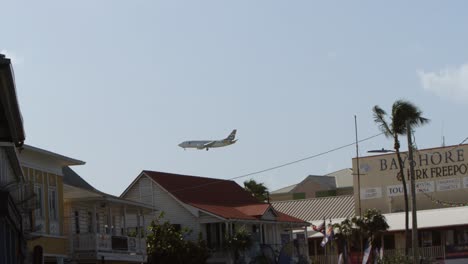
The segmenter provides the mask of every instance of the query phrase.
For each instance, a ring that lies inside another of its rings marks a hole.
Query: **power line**
[[[356,142],[354,142],[349,144],[345,145],[317,154],[310,156],[297,160],[280,165],[269,168],[262,170],[246,174],[232,178],[230,179],[232,180],[249,176],[273,170],[283,167],[287,166],[304,161],[310,159],[318,157],[347,147],[352,146],[356,144]],[[358,141],[358,143],[369,140],[378,136],[382,135],[384,133],[380,133]]]
[[[352,146],[356,144],[356,142],[354,142],[335,148],[331,149],[327,151],[296,160],[272,167],[265,169],[238,176],[230,178],[199,185],[185,188],[177,189],[179,190],[172,191],[172,193],[177,192],[186,191],[184,190],[194,189],[206,186],[207,185],[214,184],[222,181],[229,180],[233,180],[242,178],[262,173],[270,171],[291,165],[307,160],[321,156],[339,150]],[[380,133],[363,139],[358,141],[358,143],[359,143],[372,139],[381,135],[385,133]]]

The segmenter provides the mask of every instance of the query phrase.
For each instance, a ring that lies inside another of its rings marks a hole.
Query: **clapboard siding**
[[[164,219],[174,224],[179,224],[183,227],[186,227],[192,230],[192,232],[188,239],[196,240],[201,230],[198,219],[193,215],[197,215],[198,211],[189,207],[191,206],[184,207],[151,179],[144,175],[124,194],[123,198],[136,201],[153,206],[158,210],[158,213],[149,216],[145,216],[145,225],[149,224],[151,220],[155,219],[160,212],[164,212]]]
[[[10,164],[10,161],[4,148],[0,148],[0,185],[5,185],[11,182],[16,181],[14,173]]]
[[[140,191],[139,182],[136,182],[125,194],[123,198],[127,199],[128,200],[140,202]]]
[[[153,196],[152,189],[152,180],[147,177],[142,177],[139,182],[140,188],[140,192],[141,202],[149,205],[154,206]]]
[[[190,210],[183,206],[158,185],[153,182],[153,202],[157,207],[161,211],[163,211],[165,215],[165,219],[169,220],[173,224],[179,224],[183,227],[186,227],[192,230],[192,232],[189,238],[195,240],[197,239],[200,231],[200,225],[198,219],[193,215],[198,213],[196,210],[188,211]],[[191,207],[187,205],[187,207]]]

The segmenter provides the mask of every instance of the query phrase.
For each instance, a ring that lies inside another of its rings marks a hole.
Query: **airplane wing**
[[[208,148],[212,146],[216,143],[216,141],[213,141],[209,142],[203,145],[203,148]]]

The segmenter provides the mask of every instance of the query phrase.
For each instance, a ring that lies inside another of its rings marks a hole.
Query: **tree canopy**
[[[178,263],[182,264],[186,263],[193,264],[199,264],[206,263],[206,261],[209,257],[209,251],[204,240],[202,240],[200,235],[198,242],[186,240],[187,235],[191,233],[191,230],[184,228],[181,229],[167,221],[163,221],[164,213],[161,213],[159,217],[156,220],[152,221],[149,230],[150,232],[147,237],[147,243],[148,263]]]
[[[263,183],[259,183],[252,179],[251,179],[247,181],[244,181],[244,189],[249,192],[256,198],[261,202],[265,202],[268,201],[269,194],[268,189]]]

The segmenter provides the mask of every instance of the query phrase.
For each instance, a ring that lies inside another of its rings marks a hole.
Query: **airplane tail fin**
[[[227,140],[232,141],[235,139],[236,131],[238,130],[234,129],[226,139]]]

